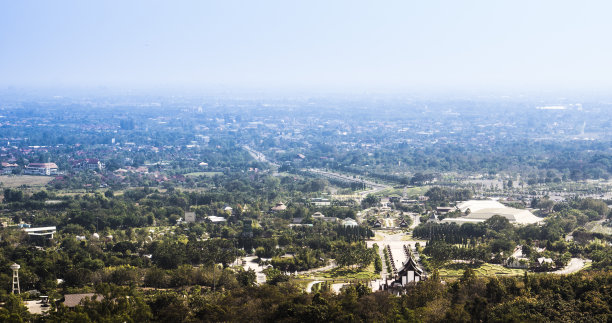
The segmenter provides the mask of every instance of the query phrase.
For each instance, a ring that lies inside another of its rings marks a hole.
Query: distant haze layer
[[[209,87],[280,89],[358,89],[399,91],[419,89],[431,90],[484,89],[598,89],[602,91],[612,88],[611,42],[607,41],[612,25],[609,15],[612,5],[606,1],[334,1],[86,1],[5,1],[0,4],[0,87],[15,86]]]

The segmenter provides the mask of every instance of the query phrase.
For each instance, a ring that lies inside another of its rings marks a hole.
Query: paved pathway
[[[426,241],[412,240],[403,240],[406,235],[406,233],[400,231],[400,232],[393,234],[384,232],[379,230],[375,233],[383,238],[381,240],[373,241],[375,240],[366,241],[368,247],[372,247],[373,243],[377,243],[381,251],[388,246],[391,250],[395,264],[395,268],[399,269],[407,259],[404,250],[404,245],[410,245],[411,248],[414,249],[417,242],[419,242],[421,246],[425,246]],[[384,255],[381,256],[384,264]]]
[[[413,215],[413,221],[410,227],[410,229],[413,229],[421,223],[420,220],[420,215],[416,214],[417,215]]]
[[[324,170],[320,169],[311,168],[307,169],[303,169],[303,171],[306,171],[327,177],[351,182],[362,182],[371,189],[360,192],[359,194],[362,198],[370,194],[375,194],[381,191],[386,189],[391,188],[391,186],[364,179],[360,177],[353,177],[353,175],[347,175],[331,171]]]
[[[243,257],[243,268],[246,270],[252,269],[255,271],[256,275],[256,283],[258,284],[262,284],[266,282],[266,275],[262,271],[266,268],[253,261],[258,258],[255,256],[251,256],[247,257]]]
[[[313,285],[319,283],[324,282],[319,280],[318,280],[316,281],[312,281],[308,283],[306,287],[306,292],[311,294],[312,290]]]
[[[296,272],[296,274],[301,275],[307,275],[313,273],[325,271],[330,270],[336,267],[337,266],[335,262],[336,261],[331,260],[329,264],[323,267],[314,268],[309,270],[298,272]]]
[[[570,274],[576,272],[580,270],[584,267],[586,262],[590,262],[590,260],[585,260],[578,258],[571,258],[571,259],[567,266],[560,270],[552,272],[550,273],[559,274]]]

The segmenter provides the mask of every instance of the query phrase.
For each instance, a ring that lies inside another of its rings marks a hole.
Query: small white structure
[[[311,201],[313,205],[318,206],[329,206],[331,205],[331,201],[329,199],[325,198],[312,198]]]
[[[540,266],[544,265],[545,264],[554,264],[554,262],[551,258],[543,257],[539,257],[541,258],[537,258],[537,261]]]
[[[354,219],[346,217],[342,222],[342,225],[345,227],[354,227],[358,226],[358,224]]]
[[[207,219],[208,220],[213,223],[225,222],[228,221],[224,218],[219,216],[208,216]]]
[[[19,281],[18,270],[20,269],[20,265],[19,265],[16,263],[15,263],[9,267],[13,270],[13,279],[12,288],[12,292],[14,295],[16,291],[18,295],[19,293],[20,295],[20,288]]]

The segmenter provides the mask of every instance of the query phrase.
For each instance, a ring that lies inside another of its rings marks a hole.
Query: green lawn
[[[441,277],[453,278],[457,278],[462,276],[464,271],[466,267],[472,268],[475,272],[477,276],[494,276],[498,275],[515,276],[524,274],[525,270],[519,269],[513,269],[504,267],[496,264],[485,263],[480,265],[466,264],[450,264],[443,267],[439,269],[439,273]]]
[[[595,222],[590,222],[584,225],[585,229],[589,231],[589,232],[605,234],[612,234],[612,227],[604,226],[598,221],[593,221]]]
[[[374,265],[370,264],[368,267],[361,269],[356,268],[354,269],[346,267],[337,267],[327,271],[314,273],[314,280],[334,280],[339,281],[362,280],[373,280],[379,278],[379,274],[374,272]]]
[[[383,190],[376,194],[377,195],[381,195],[385,196],[392,195],[398,195],[402,196],[405,191],[407,196],[417,196],[424,195],[430,187],[428,186],[416,186],[418,187],[405,188],[407,189],[401,188],[390,188]]]

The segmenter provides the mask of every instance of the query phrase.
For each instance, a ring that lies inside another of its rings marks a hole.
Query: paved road
[[[306,171],[327,177],[338,179],[350,182],[360,182],[365,184],[367,186],[372,188],[370,189],[359,193],[363,198],[369,194],[374,194],[381,191],[391,187],[387,185],[377,183],[357,177],[353,178],[352,176],[342,174],[334,172],[311,168],[312,169],[303,169]]]
[[[296,273],[299,275],[309,274],[319,272],[330,270],[336,267],[337,266],[335,262],[335,261],[332,260],[329,264],[323,267],[314,268],[309,270],[298,272]]]
[[[250,256],[248,257],[243,257],[243,268],[246,270],[252,269],[255,271],[256,275],[256,283],[258,284],[262,284],[266,282],[266,275],[262,271],[266,268],[253,261],[258,258],[255,256]]]
[[[316,280],[318,281],[312,281],[308,283],[306,287],[306,291],[307,293],[311,293],[312,292],[312,288],[314,284],[320,283],[324,281],[320,281]]]
[[[586,261],[582,259],[578,258],[571,258],[571,259],[567,266],[560,270],[552,272],[550,273],[559,274],[570,274],[578,271],[582,269],[585,265]]]
[[[27,307],[29,312],[33,314],[38,314],[40,315],[49,311],[50,307],[43,307],[41,301],[39,300],[29,300],[31,301],[26,301],[24,302],[26,307]]]
[[[373,243],[377,243],[381,249],[381,250],[387,246],[389,246],[395,263],[394,265],[399,269],[407,259],[403,248],[405,244],[410,246],[413,250],[416,243],[420,243],[421,246],[425,246],[426,241],[414,240],[404,240],[405,233],[400,231],[394,234],[381,231],[376,231],[376,234],[382,238],[382,240],[374,240],[366,241],[368,247],[372,247]],[[384,256],[382,259],[384,263]]]
[[[274,166],[278,167],[281,166],[271,161],[262,153],[246,145],[242,146],[251,156],[251,157],[257,161],[267,163]]]
[[[421,223],[420,220],[420,215],[416,214],[417,215],[413,215],[413,221],[410,227],[410,229],[413,229]]]

